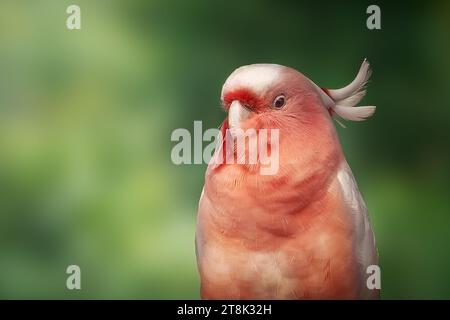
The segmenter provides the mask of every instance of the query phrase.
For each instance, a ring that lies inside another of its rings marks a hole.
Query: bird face
[[[225,110],[228,111],[228,124],[231,129],[239,128],[244,129],[250,128],[257,129],[264,127],[276,127],[280,120],[284,118],[299,114],[303,99],[308,93],[314,91],[310,82],[298,72],[290,68],[274,64],[253,64],[255,65],[244,66],[237,69],[229,76],[224,85],[222,90],[221,99]]]

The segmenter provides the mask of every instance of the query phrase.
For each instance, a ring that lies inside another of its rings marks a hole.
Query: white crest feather
[[[376,107],[374,106],[349,107],[347,106],[335,105],[333,108],[334,112],[338,115],[344,119],[352,121],[362,121],[372,116],[375,111]]]
[[[351,83],[344,87],[340,89],[328,90],[328,93],[333,100],[338,104],[341,101],[361,92],[363,96],[365,93],[365,86],[370,78],[372,71],[371,73],[370,65],[367,59],[364,59],[358,72],[355,78]]]
[[[335,113],[344,119],[354,121],[362,121],[374,114],[376,107],[374,106],[369,106],[355,107],[362,99],[365,96],[367,83],[371,75],[371,71],[369,63],[365,58],[354,80],[349,84],[341,89],[327,90],[328,95],[332,99],[334,103],[331,107]]]

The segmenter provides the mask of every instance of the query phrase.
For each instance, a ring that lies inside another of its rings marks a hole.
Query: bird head
[[[228,124],[230,128],[251,128],[258,129],[262,126],[277,127],[285,126],[294,121],[299,121],[305,124],[315,124],[315,122],[330,119],[325,115],[338,116],[343,120],[361,121],[373,115],[376,106],[368,106],[356,107],[366,93],[366,86],[371,74],[370,64],[365,58],[354,80],[346,86],[340,89],[326,89],[320,88],[312,81],[299,72],[291,68],[275,64],[255,64],[241,67],[235,70],[227,79],[223,87],[221,97],[222,103],[228,114]]]
[[[221,127],[222,141],[216,152],[214,163],[221,163],[225,154],[235,153],[237,147],[227,148],[225,141],[234,141],[234,137],[242,138],[241,133],[253,130],[257,132],[262,129],[278,129],[276,144],[268,141],[268,149],[278,151],[281,165],[303,162],[308,163],[315,162],[318,154],[322,157],[334,158],[338,159],[341,152],[335,128],[331,120],[335,115],[345,120],[358,121],[364,120],[372,115],[375,110],[374,106],[356,107],[366,93],[365,88],[371,74],[370,66],[367,60],[364,60],[354,80],[346,86],[340,89],[323,89],[295,69],[275,64],[255,64],[241,67],[235,70],[226,80],[222,88],[221,99],[224,108],[228,115]],[[256,135],[249,135],[254,140]]]
[[[325,114],[326,110],[317,103],[307,103],[311,100],[318,99],[318,93],[313,83],[297,71],[291,68],[274,64],[255,64],[237,68],[226,80],[222,90],[221,98],[224,109],[228,112],[228,125],[230,129],[245,129],[278,128],[291,122],[295,119],[305,122],[310,122],[318,114]]]

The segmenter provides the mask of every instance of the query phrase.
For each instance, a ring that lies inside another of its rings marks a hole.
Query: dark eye
[[[278,109],[282,108],[285,104],[285,100],[286,100],[284,95],[278,95],[274,100],[272,104],[273,108]]]

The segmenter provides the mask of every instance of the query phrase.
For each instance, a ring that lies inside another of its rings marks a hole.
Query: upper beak
[[[229,127],[233,129],[234,128],[240,128],[241,126],[241,122],[244,121],[250,117],[252,112],[243,106],[242,105],[238,100],[234,100],[231,104],[228,113],[228,119]]]

